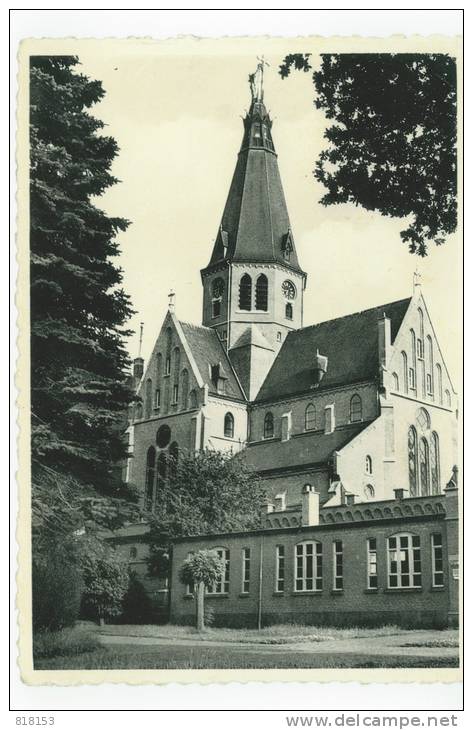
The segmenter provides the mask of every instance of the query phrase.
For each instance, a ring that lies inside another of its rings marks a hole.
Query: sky
[[[140,322],[144,323],[142,356],[149,357],[167,309],[170,288],[176,292],[176,312],[179,319],[200,324],[202,303],[200,271],[209,261],[237,157],[243,131],[242,118],[250,103],[248,74],[255,70],[257,56],[263,54],[269,65],[265,74],[265,102],[273,121],[273,136],[299,261],[308,274],[304,303],[305,326],[411,295],[414,270],[421,272],[422,289],[450,373],[458,387],[460,375],[461,287],[460,234],[451,235],[443,247],[431,246],[427,259],[410,254],[398,235],[406,225],[406,220],[388,218],[352,205],[321,206],[324,188],[312,175],[318,153],[325,147],[324,130],[328,121],[314,105],[314,90],[310,74],[294,73],[282,81],[277,70],[285,54],[299,49],[313,53],[315,58],[322,48],[322,39],[313,38],[296,41],[289,39],[258,39],[208,42],[188,39],[177,42],[86,42],[77,49],[83,73],[102,82],[107,95],[92,111],[107,124],[104,132],[116,138],[120,151],[111,170],[121,182],[106,192],[96,203],[111,215],[126,217],[132,224],[119,238],[121,254],[116,263],[123,269],[123,285],[136,312],[130,323],[136,334],[128,342],[131,356],[138,355]]]

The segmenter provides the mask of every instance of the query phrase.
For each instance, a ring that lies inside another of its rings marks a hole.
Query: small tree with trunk
[[[216,551],[210,550],[202,550],[189,556],[182,565],[180,571],[180,578],[181,582],[194,588],[194,594],[196,606],[196,627],[198,632],[204,631],[204,602],[205,590],[221,579],[225,571],[225,563],[224,559],[220,557]]]

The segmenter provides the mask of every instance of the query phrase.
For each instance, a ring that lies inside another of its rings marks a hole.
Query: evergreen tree
[[[120,286],[122,273],[112,260],[119,252],[116,235],[127,228],[128,220],[108,216],[94,204],[106,189],[117,182],[109,170],[119,149],[114,139],[101,133],[104,124],[88,111],[105,95],[102,85],[75,70],[79,59],[68,56],[37,56],[30,59],[30,110],[31,386],[32,471],[33,485],[33,529],[42,540],[60,528],[66,533],[89,518],[108,522],[110,501],[122,497],[117,465],[125,455],[121,432],[127,407],[132,397],[126,378],[128,360],[122,339],[129,333],[123,328],[131,313],[129,299]],[[116,519],[121,508],[112,507],[112,519]]]
[[[426,256],[429,242],[440,245],[457,227],[456,94],[456,60],[445,54],[322,54],[321,68],[312,74],[316,93],[315,104],[334,125],[327,127],[324,135],[330,144],[319,154],[314,175],[328,190],[321,200],[322,204],[353,203],[392,217],[409,217],[407,227],[401,231],[401,239],[408,244],[411,252]],[[284,60],[279,72],[284,79],[293,68],[308,72],[311,68],[308,54],[289,54]]]

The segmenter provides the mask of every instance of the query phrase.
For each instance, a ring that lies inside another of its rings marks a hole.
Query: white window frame
[[[410,533],[397,533],[386,538],[387,554],[387,562],[388,590],[395,590],[418,589],[422,588],[422,564],[421,555],[420,536]],[[407,553],[407,557],[408,571],[402,571],[402,563],[406,562],[406,558],[402,559],[401,553]],[[396,570],[391,572],[391,561],[394,553],[396,560]],[[405,539],[408,545],[405,548],[401,546],[401,539]],[[395,540],[396,544],[393,549],[390,545],[390,540]],[[419,570],[415,570],[415,562],[418,563]],[[407,581],[403,582],[402,578],[407,576]],[[417,561],[415,559],[415,553],[417,553]],[[390,579],[395,578],[395,583]]]
[[[283,593],[285,588],[285,564],[286,554],[285,545],[276,545],[276,557],[275,580],[275,593]]]
[[[242,548],[242,569],[241,594],[249,594],[250,590],[251,552],[251,548],[245,547],[247,548]]]
[[[175,383],[173,386],[173,396],[172,405],[177,405],[179,400],[179,387],[178,383]]]
[[[211,586],[206,589],[206,595],[229,595],[230,573],[230,550],[227,548],[219,547],[215,547],[210,549],[217,552],[218,556],[225,559],[225,571],[221,578]]]
[[[303,541],[298,543],[294,547],[294,592],[299,593],[308,593],[321,592],[323,588],[323,578],[322,547],[322,543],[318,541]],[[302,548],[302,555],[298,554],[298,548]]]
[[[366,538],[367,558],[367,590],[376,590],[379,588],[378,579],[378,561],[377,538]],[[375,578],[375,585],[371,585],[371,578]],[[371,568],[370,567],[374,565],[375,569],[372,573]],[[374,547],[370,546],[373,541],[374,543]]]
[[[443,535],[440,533],[433,533],[431,536],[431,550],[432,572],[432,586],[436,588],[445,587],[445,574],[444,565],[445,561],[444,552],[444,546]],[[441,562],[442,566],[442,570],[436,570],[436,561],[438,558]],[[440,538],[440,542],[435,545],[435,538]],[[439,583],[438,581],[438,576],[441,576]]]
[[[344,590],[343,567],[343,542],[340,540],[334,540],[332,544],[332,567],[333,579],[332,590],[338,592]],[[337,559],[340,558],[340,561]]]

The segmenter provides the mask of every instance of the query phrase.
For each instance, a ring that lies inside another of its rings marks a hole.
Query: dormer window
[[[220,395],[225,393],[227,377],[220,362],[211,366],[211,379]]]
[[[286,261],[290,260],[290,256],[294,248],[293,243],[292,234],[289,228],[287,234],[283,238],[282,244],[281,249],[282,247],[283,256]]]

